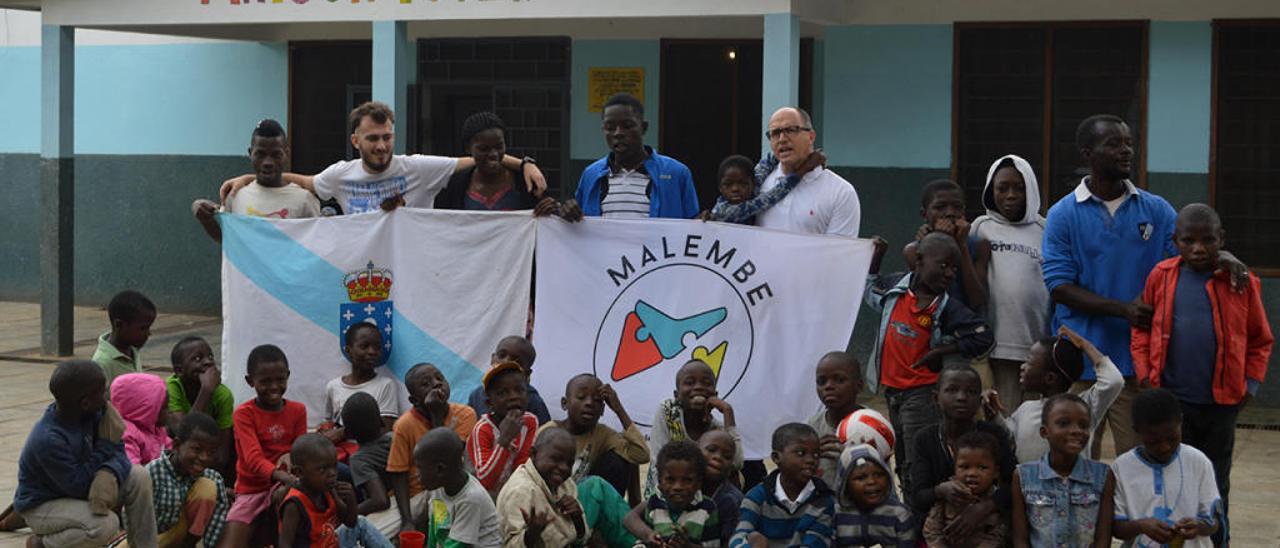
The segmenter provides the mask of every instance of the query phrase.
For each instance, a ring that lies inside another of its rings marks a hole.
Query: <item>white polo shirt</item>
[[[856,192],[850,183],[835,173],[819,166],[805,175],[800,183],[781,201],[757,216],[757,226],[795,232],[825,234],[835,234],[853,237],[858,237],[860,220],[860,203]],[[762,193],[776,187],[784,178],[780,163],[766,179],[761,188]]]

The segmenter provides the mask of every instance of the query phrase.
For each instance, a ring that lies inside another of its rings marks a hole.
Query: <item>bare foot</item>
[[[0,513],[0,531],[14,531],[26,527],[25,520],[15,512],[11,504]]]
[[[26,543],[26,548],[42,548],[45,546],[39,536],[32,535],[27,538]]]

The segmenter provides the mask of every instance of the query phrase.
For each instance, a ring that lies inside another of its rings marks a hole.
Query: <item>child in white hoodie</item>
[[[991,257],[987,273],[987,288],[1000,288],[989,292],[986,303],[987,315],[994,329],[995,345],[990,357],[994,386],[1005,408],[1014,409],[1022,402],[1018,369],[1034,343],[1046,336],[1051,309],[1050,298],[1043,279],[1041,250],[1045,221],[1039,212],[1041,204],[1039,188],[1035,174],[1027,161],[1017,155],[1006,155],[996,160],[989,169],[981,200],[987,212],[972,222],[970,235],[990,242]]]

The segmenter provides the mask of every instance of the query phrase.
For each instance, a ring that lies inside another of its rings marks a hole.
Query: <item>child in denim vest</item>
[[[1115,480],[1108,465],[1080,456],[1088,445],[1091,431],[1090,408],[1079,396],[1063,393],[1048,398],[1044,403],[1040,433],[1049,443],[1050,451],[1041,459],[1020,464],[1013,479],[1013,539],[1015,547],[1091,546],[1110,546]]]

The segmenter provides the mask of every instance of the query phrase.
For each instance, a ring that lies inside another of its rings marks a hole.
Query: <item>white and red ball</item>
[[[843,419],[837,427],[836,435],[845,445],[858,444],[867,444],[879,451],[881,458],[887,461],[894,453],[895,434],[891,424],[882,414],[870,409],[863,409],[854,412]]]

